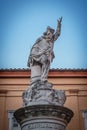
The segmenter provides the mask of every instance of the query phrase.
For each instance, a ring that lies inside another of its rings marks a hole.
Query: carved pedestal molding
[[[22,130],[66,130],[66,127],[67,125],[70,121],[73,115],[73,112],[67,108],[61,106],[53,105],[32,105],[34,106],[30,106],[18,109],[14,114],[14,115],[16,119],[20,125]]]

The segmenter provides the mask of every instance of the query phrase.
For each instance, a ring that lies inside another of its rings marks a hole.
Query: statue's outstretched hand
[[[59,25],[60,25],[62,21],[62,17],[57,20]]]

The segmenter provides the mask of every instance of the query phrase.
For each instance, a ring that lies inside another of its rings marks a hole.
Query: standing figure
[[[53,49],[54,43],[60,35],[61,29],[61,27],[62,17],[56,22],[58,22],[56,32],[55,31],[55,30],[48,26],[46,32],[43,33],[43,36],[42,36],[36,40],[35,44],[32,46],[28,60],[28,67],[32,68],[31,69],[31,84],[39,80],[39,81],[43,82],[47,81],[47,78],[50,67],[50,65],[54,57],[54,54]]]

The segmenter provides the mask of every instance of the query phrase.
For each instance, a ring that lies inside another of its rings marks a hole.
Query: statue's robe
[[[36,63],[44,64],[42,63],[49,61],[51,62],[54,57],[53,48],[54,42],[53,38],[55,37],[50,38],[52,39],[46,38],[43,36],[39,38],[38,38],[35,43],[31,49],[30,54],[28,61],[28,66],[33,65]]]

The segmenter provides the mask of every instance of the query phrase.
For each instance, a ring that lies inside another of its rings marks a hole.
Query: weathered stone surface
[[[58,90],[52,89],[53,85],[52,84],[47,82],[43,83],[40,81],[39,80],[36,84],[36,81],[34,85],[33,83],[31,90],[30,87],[27,91],[26,90],[23,94],[24,107],[27,106],[38,104],[52,104],[56,105],[63,106],[64,102],[65,104],[66,99],[65,92],[62,90]]]
[[[23,108],[18,109],[15,113],[15,116],[17,120],[21,126],[22,130],[66,130],[66,127],[67,125],[70,121],[73,115],[73,112],[67,108],[61,106],[53,105],[47,105],[43,104],[45,105],[34,105]]]

